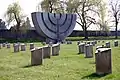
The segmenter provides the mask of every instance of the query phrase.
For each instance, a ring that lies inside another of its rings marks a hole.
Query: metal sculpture
[[[31,14],[33,23],[38,33],[42,36],[53,41],[54,42],[59,42],[63,40],[72,33],[73,30],[75,26],[76,22],[76,14],[57,14],[53,13],[39,12],[35,12]]]

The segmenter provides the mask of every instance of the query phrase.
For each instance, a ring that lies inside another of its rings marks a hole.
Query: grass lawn
[[[0,49],[0,80],[82,80],[80,79],[89,80],[97,80],[95,79],[102,80],[109,80],[107,79],[114,80],[120,80],[120,47],[113,47],[113,44],[111,44],[112,46],[112,74],[111,74],[104,76],[98,76],[94,75],[95,71],[95,66],[94,61],[95,63],[95,58],[84,58],[84,55],[82,54],[79,55],[77,54],[78,52],[77,42],[72,42],[74,43],[69,45],[63,44],[61,44],[60,56],[52,56],[51,59],[44,59],[43,65],[38,66],[34,66],[30,67],[29,65],[31,64],[31,53],[29,49],[29,45],[28,43],[27,51],[22,51],[18,53],[13,53],[13,48],[9,49],[4,48]],[[42,46],[39,42],[34,44],[37,46]],[[106,44],[101,42],[96,45]],[[108,40],[112,43],[114,42],[112,40]],[[94,53],[95,51],[95,46],[94,48]],[[12,48],[12,43],[11,46]]]

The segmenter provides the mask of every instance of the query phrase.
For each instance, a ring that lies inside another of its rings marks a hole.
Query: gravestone
[[[2,47],[6,47],[6,43],[2,43]]]
[[[49,42],[46,43],[52,42],[54,43],[61,42],[63,40],[72,33],[76,23],[77,15],[75,14],[60,14],[62,13],[58,14],[53,13],[41,12],[34,12],[30,15],[32,16],[32,20],[37,32],[38,32],[38,34],[47,39],[45,40]]]
[[[18,46],[20,46],[22,44],[19,42],[17,42]]]
[[[23,44],[21,44],[21,51],[26,51],[26,46],[23,42]]]
[[[19,52],[19,45],[18,44],[14,44],[14,52]]]
[[[2,44],[0,44],[0,50],[2,48]]]
[[[78,41],[77,44],[78,46],[80,43],[80,41]]]
[[[7,48],[10,48],[10,43],[7,43]]]
[[[72,41],[67,41],[67,44],[72,44]]]
[[[90,44],[92,42],[88,41],[87,44]]]
[[[94,47],[95,45],[95,41],[92,41],[91,43]]]
[[[51,42],[49,42],[49,46],[52,47],[53,43]]]
[[[85,51],[85,43],[80,43],[78,47],[79,47],[79,54],[82,53],[86,52]]]
[[[16,43],[13,43],[13,47],[14,47]]]
[[[72,41],[69,41],[70,44],[72,44]]]
[[[49,46],[43,46],[43,58],[45,59],[46,58],[50,58],[51,54],[51,47]]]
[[[62,44],[66,44],[66,41],[64,40],[61,41]]]
[[[99,48],[101,49],[97,49],[95,53],[96,69],[96,74],[101,75],[105,74],[112,73],[112,69],[111,56],[111,48]]]
[[[106,42],[104,41],[103,39],[102,43]]]
[[[42,65],[43,61],[43,57],[42,48],[40,46],[39,48],[35,48],[31,50],[31,65],[34,66],[38,65]]]
[[[93,46],[91,44],[87,44],[86,46],[85,44],[85,58],[92,58],[93,56]]]
[[[30,43],[30,50],[33,49],[34,49],[34,44],[32,43]]]
[[[92,55],[93,55],[93,44],[90,44],[90,47]]]
[[[116,39],[114,42],[114,46],[117,47],[118,47],[118,41]]]
[[[60,44],[58,42],[57,44],[53,44],[52,47],[52,56],[56,56],[59,55],[60,49]]]
[[[100,43],[100,40],[97,41]]]
[[[110,48],[110,42],[106,42],[106,48]]]
[[[97,44],[97,40],[95,40],[95,44]]]

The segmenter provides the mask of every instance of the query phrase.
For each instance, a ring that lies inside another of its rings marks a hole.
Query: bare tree
[[[95,20],[94,16],[90,16],[93,14],[98,14],[97,9],[96,9],[98,5],[100,2],[100,0],[68,0],[68,2],[66,2],[67,6],[67,7],[66,11],[70,13],[76,13],[78,16],[79,21],[75,21],[82,27],[83,30],[85,39],[88,39],[88,32],[87,29],[91,26],[89,25],[96,24],[96,20]]]
[[[113,21],[111,22],[114,22],[115,26],[116,35],[115,36],[116,40],[118,37],[118,25],[120,18],[120,1],[118,0],[111,0],[110,4],[111,8],[110,13],[113,15],[110,17],[113,17]]]

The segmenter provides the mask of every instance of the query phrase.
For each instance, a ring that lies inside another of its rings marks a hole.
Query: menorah
[[[47,39],[49,39],[53,41],[54,42],[59,42],[63,40],[72,33],[73,30],[75,26],[76,22],[76,14],[60,14],[62,13],[58,14],[53,13],[39,12],[34,12],[30,15],[32,15],[32,20],[37,32],[40,33],[38,34],[46,38]]]

